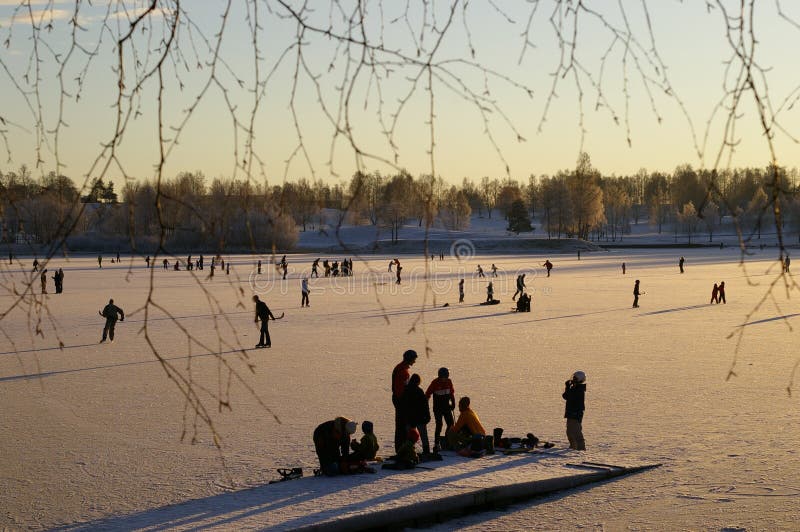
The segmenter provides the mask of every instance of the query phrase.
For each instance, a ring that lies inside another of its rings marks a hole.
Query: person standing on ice
[[[102,268],[102,255],[98,255],[98,257],[97,259],[99,268]]]
[[[586,375],[583,371],[576,371],[573,375],[571,379],[565,382],[565,390],[561,397],[566,401],[564,418],[566,418],[566,432],[570,445],[570,449],[581,450],[586,450],[585,441],[582,432],[582,423],[585,407]]]
[[[301,303],[301,307],[310,307],[309,300],[309,293],[308,280],[305,276],[301,282],[301,288],[302,294]]]
[[[334,476],[344,472],[341,462],[348,458],[350,449],[350,436],[355,433],[357,424],[345,417],[337,417],[333,420],[324,422],[316,427],[313,434],[313,439],[317,456],[319,460],[321,472],[327,476]]]
[[[397,261],[395,271],[396,269],[396,284],[401,284],[401,275],[402,267],[399,262],[400,261]]]
[[[512,297],[512,301],[516,299],[517,294],[523,294],[525,290],[526,286],[524,281],[525,279],[525,275],[524,273],[517,276],[516,283],[516,291]]]
[[[490,303],[494,300],[493,295],[493,284],[491,281],[488,283],[487,290],[487,298],[486,303]]]
[[[275,319],[274,315],[272,314],[270,310],[264,302],[260,300],[258,296],[254,294],[253,299],[256,305],[255,310],[255,322],[261,321],[260,332],[260,339],[256,347],[271,347],[271,341],[268,329],[268,325],[269,319]]]
[[[638,302],[640,294],[640,281],[637,279],[635,282],[634,291],[633,289],[634,301],[632,307],[633,308],[637,308],[639,307]]]
[[[553,267],[553,265],[548,259],[541,265],[544,266],[546,269],[547,273],[547,277],[550,277],[550,273]]]
[[[413,350],[408,350],[403,353],[403,360],[393,368],[391,380],[392,384],[392,403],[395,409],[395,450],[397,451],[405,439],[406,431],[406,422],[403,413],[402,399],[406,386],[410,379],[410,368],[416,361],[418,354]]]
[[[392,272],[393,270],[394,260],[390,260],[388,267],[388,272]]]
[[[33,268],[32,272],[36,272],[38,269],[39,263],[38,259],[35,258],[33,262]]]
[[[784,272],[789,273],[790,269],[790,263],[791,263],[789,255],[787,254],[784,260]]]
[[[110,298],[109,302],[99,314],[106,319],[106,322],[103,330],[101,342],[105,342],[108,337],[113,344],[114,340],[115,327],[118,317],[120,321],[124,321],[124,313],[122,309],[114,305],[114,300]]]
[[[718,303],[722,302],[720,303],[726,304],[725,289],[725,284],[723,280],[719,285],[719,292],[717,300]]]
[[[435,424],[434,453],[438,452],[442,446],[442,434],[443,420],[446,426],[445,433],[454,423],[454,419],[453,412],[455,408],[455,399],[453,383],[449,377],[449,371],[447,367],[443,367],[438,370],[438,377],[431,382],[425,393],[427,398],[433,397],[433,409]]]
[[[47,294],[46,286],[47,282],[47,277],[46,275],[48,270],[45,268],[43,268],[40,275],[41,289],[42,294]]]
[[[431,419],[430,411],[427,397],[420,387],[421,381],[420,375],[415,373],[410,378],[403,393],[402,399],[404,416],[406,423],[406,431],[415,428],[419,431],[423,452],[426,455],[430,454],[429,440],[427,430],[427,425]]]
[[[463,303],[464,301],[464,279],[462,278],[459,282],[459,303]]]
[[[682,255],[679,260],[679,269],[681,274],[685,273],[684,272],[684,265],[685,259]]]
[[[625,275],[626,271],[626,265],[624,261],[622,264],[622,274]]]
[[[478,265],[476,270],[479,278],[481,278],[485,277],[482,267],[479,265]]]
[[[262,271],[262,261],[259,259],[257,262],[257,274],[260,275],[261,275]]]
[[[497,277],[497,268],[495,264],[493,263],[492,262],[491,268],[493,277]]]
[[[719,290],[718,286],[715,282],[712,289],[711,299],[710,304],[717,303],[719,303],[719,296],[718,298]]]
[[[312,269],[311,276],[312,277],[316,276],[317,278],[319,277],[318,268],[320,260],[319,258],[318,258],[313,261],[312,265]]]

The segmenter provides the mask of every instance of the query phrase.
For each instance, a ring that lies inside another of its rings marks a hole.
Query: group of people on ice
[[[442,367],[424,392],[421,386],[422,377],[410,371],[419,356],[413,349],[403,352],[402,361],[394,367],[391,377],[392,402],[395,412],[394,443],[395,454],[382,467],[386,469],[412,469],[421,461],[442,460],[440,451],[445,449],[454,451],[461,456],[476,457],[494,453],[496,447],[509,446],[511,439],[502,437],[503,429],[496,427],[492,435],[488,435],[477,413],[473,410],[470,398],[463,395],[456,404],[454,387],[448,368]],[[318,425],[313,434],[313,440],[320,465],[319,473],[327,476],[372,471],[366,462],[375,459],[379,447],[373,424],[368,421],[362,423],[363,435],[360,441],[350,441],[357,428],[357,423],[345,417],[338,417]],[[562,397],[565,401],[566,433],[572,450],[585,450],[585,442],[582,431],[582,421],[585,409],[586,376],[583,371],[576,371],[566,383]],[[433,445],[431,449],[427,426],[432,419],[429,402],[433,397],[433,418],[435,422]],[[537,446],[539,439],[528,433],[528,442],[531,447]],[[458,418],[453,417],[457,403]]]

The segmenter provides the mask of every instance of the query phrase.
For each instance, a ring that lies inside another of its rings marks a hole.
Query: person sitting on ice
[[[451,449],[459,449],[463,448],[471,442],[474,435],[485,436],[486,432],[477,415],[470,407],[470,397],[464,396],[459,401],[458,406],[460,413],[458,418],[454,425],[449,428],[446,435],[448,443]]]
[[[400,470],[414,469],[419,462],[419,456],[416,451],[416,443],[421,439],[418,430],[413,427],[409,429],[403,442],[399,447],[396,454],[393,458],[393,463],[384,463],[381,469]]]
[[[350,436],[355,433],[357,423],[344,417],[337,417],[333,420],[327,421],[316,427],[313,434],[313,439],[322,474],[332,476],[347,472],[342,469],[342,464],[349,458],[350,442]]]
[[[530,312],[531,297],[524,292],[523,292],[516,304],[516,312]]]
[[[360,441],[353,440],[350,445],[354,452],[352,456],[355,459],[367,460],[368,461],[375,460],[379,445],[373,429],[373,423],[369,421],[363,421],[362,425],[363,435]]]

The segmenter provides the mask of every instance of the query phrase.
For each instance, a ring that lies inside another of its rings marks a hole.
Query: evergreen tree
[[[518,234],[521,232],[528,232],[533,231],[529,214],[524,202],[520,198],[512,203],[508,216],[509,225],[508,226],[508,230]]]

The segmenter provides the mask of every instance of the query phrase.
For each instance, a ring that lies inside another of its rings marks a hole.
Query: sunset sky
[[[678,164],[713,167],[720,148],[726,108],[714,110],[725,94],[726,64],[733,52],[725,34],[724,19],[716,2],[642,1],[622,0],[633,38],[628,55],[621,42],[590,12],[580,13],[576,56],[585,70],[578,73],[583,91],[584,149],[604,174],[630,174],[640,169],[671,171]],[[554,1],[542,0],[533,18],[528,37],[533,45],[520,60],[524,30],[534,3],[519,1],[457,3],[456,14],[434,58],[434,171],[448,181],[459,182],[464,177],[506,177],[504,158],[514,179],[552,173],[574,165],[581,145],[580,110],[573,70],[560,79],[545,122],[539,128],[561,54],[551,23]],[[319,91],[299,64],[296,43],[297,25],[279,1],[255,2],[260,29],[256,40],[262,53],[258,65],[264,95],[254,116],[254,149],[270,182],[313,176],[326,180],[348,178],[357,167],[352,145],[341,135],[331,150],[334,127],[319,103],[320,96],[334,121],[345,124],[339,86],[352,87],[349,120],[358,149],[388,160],[395,158],[380,123],[389,124],[403,97],[411,92],[394,129],[398,165],[415,175],[431,172],[428,79],[424,71],[413,93],[411,78],[420,72],[419,66],[395,64],[397,56],[376,54],[378,60],[392,62],[389,77],[382,69],[379,86],[364,68],[343,59],[345,45],[308,31],[303,39],[302,57],[319,83]],[[4,172],[36,163],[37,117],[41,108],[44,162],[36,173],[55,169],[55,130],[61,102],[56,54],[62,62],[71,49],[74,2],[25,2],[0,0],[0,42],[9,42],[0,49],[0,111],[11,160],[0,166]],[[79,182],[87,174],[98,175],[103,165],[93,166],[103,145],[114,136],[117,89],[115,42],[141,10],[142,2],[80,3],[77,39],[83,50],[98,50],[87,70],[79,100],[76,80],[86,65],[86,53],[74,49],[64,72],[64,115],[57,142],[64,173]],[[167,159],[164,174],[199,170],[209,177],[243,176],[234,159],[245,155],[245,136],[235,133],[225,95],[243,127],[249,126],[254,100],[255,63],[245,1],[240,1],[229,12],[217,67],[220,84],[211,83]],[[759,1],[755,15],[756,59],[766,73],[771,108],[789,134],[800,135],[797,105],[800,71],[797,67],[800,3]],[[213,42],[226,2],[206,1],[185,5],[178,37],[181,52],[165,61],[164,113],[167,137],[171,137],[209,77],[208,57],[200,32]],[[151,178],[158,159],[156,77],[146,80],[118,150],[119,165],[112,164],[105,174],[121,184],[122,177]],[[402,18],[405,2],[365,2],[367,40],[424,61],[426,54],[416,55],[415,42],[424,32],[423,50],[431,50],[436,33],[422,24],[423,4],[410,1],[408,21]],[[735,132],[737,147],[732,166],[764,166],[771,160],[750,93],[745,93]],[[135,33],[134,40],[141,66],[135,68],[129,46],[126,50],[126,94],[135,84],[136,75],[152,68],[144,50],[157,47],[165,21],[160,13],[150,16],[152,31]],[[667,79],[686,111],[655,83],[650,83],[654,112],[641,74],[659,83],[662,71],[654,69],[642,4],[647,5],[659,56],[667,68]],[[775,131],[778,163],[800,167],[800,147],[787,134]],[[521,142],[497,109],[487,113],[488,130],[502,153],[495,151],[478,108],[459,87],[495,102],[525,142]],[[616,2],[590,1],[585,5],[605,15],[608,25],[624,31],[626,22]],[[342,32],[341,14],[320,0],[309,22],[324,28],[331,18]],[[31,13],[42,31],[39,43],[39,92],[33,90],[37,62],[31,60]],[[600,59],[613,43],[602,71],[601,93],[620,121],[615,123],[606,105],[598,105],[598,91],[591,83],[600,79]],[[532,90],[532,98],[521,88],[466,65],[471,61]],[[443,28],[451,2],[434,2],[436,25]],[[310,164],[301,151],[290,105],[291,97]],[[392,167],[366,157],[365,169],[391,172]],[[738,70],[727,71],[728,84],[734,83]],[[470,58],[467,27],[476,53]],[[161,2],[164,13],[174,9],[172,2]],[[632,145],[627,143],[626,105]],[[358,58],[362,49],[352,46],[351,57]],[[738,2],[722,2],[728,9],[736,9]],[[572,21],[564,23],[572,39]],[[296,65],[302,70],[294,85]]]

